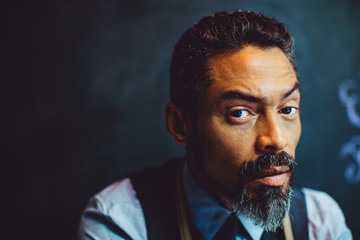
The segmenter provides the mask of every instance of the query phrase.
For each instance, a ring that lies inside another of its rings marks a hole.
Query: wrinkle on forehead
[[[228,84],[230,87],[235,85],[256,95],[263,96],[268,90],[280,87],[285,83],[292,86],[297,80],[295,71],[283,52],[277,47],[275,47],[264,49],[249,45],[242,48],[234,52],[224,54],[220,54],[210,59],[209,64],[210,75],[212,78],[214,85],[221,82],[222,87]]]
[[[270,77],[266,73],[275,67],[278,68],[277,75],[272,77],[284,77],[288,76],[295,75],[295,72],[292,67],[285,55],[278,47],[274,47],[265,49],[258,48],[258,47],[249,45],[242,48],[237,51],[229,53],[216,55],[209,61],[210,73],[214,78],[218,78],[223,79],[222,76],[226,74],[228,76],[233,76],[234,78],[244,76],[248,78],[254,78],[252,69],[256,68],[261,66],[264,74],[262,78],[266,78]],[[257,75],[256,78],[260,78]]]

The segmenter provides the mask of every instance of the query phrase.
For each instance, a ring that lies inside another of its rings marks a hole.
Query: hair
[[[209,62],[214,56],[238,50],[247,45],[252,45],[264,49],[275,47],[280,48],[296,71],[295,59],[293,49],[293,38],[284,24],[279,22],[274,18],[253,12],[235,11],[237,12],[220,12],[203,18],[184,33],[180,38],[175,47],[172,58],[170,70],[170,100],[181,108],[188,111],[194,117],[196,114],[196,105],[199,92],[205,89],[211,85],[211,78],[209,75]]]

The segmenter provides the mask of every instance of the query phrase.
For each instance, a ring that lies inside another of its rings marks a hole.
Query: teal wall
[[[3,6],[2,23],[2,84],[4,140],[2,145],[5,150],[2,169],[6,185],[3,189],[9,206],[5,212],[6,220],[5,227],[15,238],[25,236],[29,239],[70,239],[74,236],[80,215],[89,197],[110,183],[144,167],[161,163],[171,157],[183,154],[181,147],[177,146],[166,133],[163,122],[163,110],[168,98],[169,63],[173,47],[182,32],[203,16],[217,11],[243,9],[266,13],[286,23],[294,36],[299,78],[302,90],[301,111],[303,133],[297,152],[298,167],[295,179],[295,184],[326,191],[336,199],[342,208],[356,239],[360,239],[360,140],[360,26],[360,3],[355,1],[333,1],[237,0],[177,1],[173,0],[113,1],[108,0],[72,3],[14,3]]]

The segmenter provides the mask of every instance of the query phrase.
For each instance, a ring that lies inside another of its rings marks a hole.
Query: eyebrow
[[[289,96],[295,91],[298,90],[300,91],[300,83],[297,81],[296,81],[293,87],[288,91],[282,95],[281,100],[283,100],[287,98]]]
[[[245,100],[251,102],[259,103],[263,103],[266,102],[266,97],[259,97],[251,95],[247,93],[242,92],[242,91],[237,90],[235,91],[229,91],[224,93],[221,98],[226,100],[227,99],[240,99]],[[283,100],[289,96],[295,91],[298,90],[300,91],[300,83],[297,81],[291,89],[283,94],[281,97],[281,100]]]

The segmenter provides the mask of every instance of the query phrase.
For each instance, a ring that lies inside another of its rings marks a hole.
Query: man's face
[[[206,187],[208,179],[203,178],[204,174],[200,174],[197,169],[201,168],[202,172],[226,192],[237,193],[239,186],[244,185],[250,196],[256,196],[259,191],[265,187],[281,187],[285,191],[288,187],[292,173],[287,166],[271,166],[262,172],[258,177],[244,180],[240,178],[241,167],[265,154],[273,154],[286,153],[293,157],[301,134],[301,125],[298,111],[300,99],[300,94],[296,74],[290,63],[282,51],[278,47],[269,48],[265,50],[252,46],[245,46],[244,48],[228,54],[218,55],[211,59],[209,67],[212,84],[206,89],[200,92],[198,99],[198,111],[196,121],[193,125],[193,132],[189,146],[190,166],[197,177]],[[200,166],[196,169],[195,162]]]

